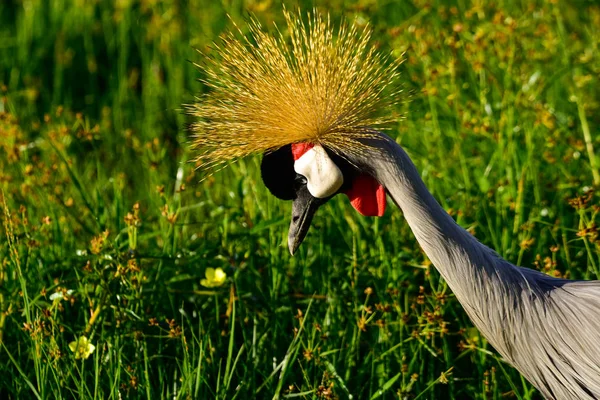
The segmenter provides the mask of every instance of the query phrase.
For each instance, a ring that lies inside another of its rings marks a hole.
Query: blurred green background
[[[199,51],[212,56],[211,44],[236,24],[243,28],[252,14],[266,27],[284,26],[281,3],[273,1],[165,1],[3,0],[0,4],[0,192],[2,215],[0,258],[0,398],[245,398],[392,399],[539,398],[534,389],[500,358],[473,327],[453,295],[420,250],[398,209],[392,205],[381,219],[362,218],[340,197],[321,209],[299,254],[291,258],[285,242],[291,206],[268,195],[259,176],[260,157],[246,159],[202,181],[193,164],[186,124],[194,120],[182,111],[203,89],[195,63],[203,63]],[[362,1],[285,2],[287,9],[317,10],[373,29],[373,46],[406,60],[401,67],[404,90],[409,100],[393,111],[403,115],[392,133],[411,155],[430,190],[456,220],[508,260],[558,277],[598,279],[600,272],[597,234],[600,136],[600,6],[594,1]],[[207,268],[221,268],[227,279],[216,279]]]

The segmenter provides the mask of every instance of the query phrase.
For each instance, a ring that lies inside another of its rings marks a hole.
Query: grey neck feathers
[[[386,189],[405,217],[419,244],[448,284],[475,325],[503,357],[517,368],[546,398],[567,399],[589,399],[600,398],[600,281],[572,281],[556,279],[530,269],[517,267],[500,258],[497,253],[480,243],[449,216],[426,188],[413,163],[401,147],[386,136],[371,144],[375,148],[352,160],[367,169]]]
[[[386,189],[396,204],[402,211],[414,235],[424,251],[448,283],[463,305],[476,305],[481,300],[471,288],[463,292],[464,286],[478,285],[481,281],[469,282],[474,278],[483,273],[492,260],[498,258],[495,252],[480,243],[452,219],[439,204],[427,189],[414,165],[404,150],[390,139],[379,143],[378,150],[385,150],[379,155],[365,155],[370,160],[371,172]]]

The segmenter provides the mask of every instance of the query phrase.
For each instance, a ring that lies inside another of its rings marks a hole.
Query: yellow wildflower
[[[218,287],[223,285],[227,277],[226,273],[224,272],[222,268],[207,268],[205,272],[205,277],[207,278],[201,280],[201,285],[209,288]]]
[[[69,347],[72,352],[75,353],[75,358],[78,359],[82,358],[87,359],[94,352],[95,348],[93,344],[88,341],[87,337],[82,336],[77,339],[69,344]]]

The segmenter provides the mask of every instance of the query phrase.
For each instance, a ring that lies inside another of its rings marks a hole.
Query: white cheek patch
[[[326,198],[331,196],[339,190],[343,183],[343,176],[341,171],[338,167],[327,154],[323,147],[316,145],[302,155],[299,159],[295,161],[294,170],[299,174],[303,175],[307,180],[307,188],[314,198]]]

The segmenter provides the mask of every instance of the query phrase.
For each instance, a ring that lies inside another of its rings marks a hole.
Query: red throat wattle
[[[384,187],[380,184],[371,176],[367,174],[362,174],[355,178],[350,188],[344,192],[348,197],[353,207],[361,214],[365,216],[383,216],[386,208],[386,195]],[[295,162],[305,153],[315,146],[311,143],[296,143],[292,145],[292,153]]]

